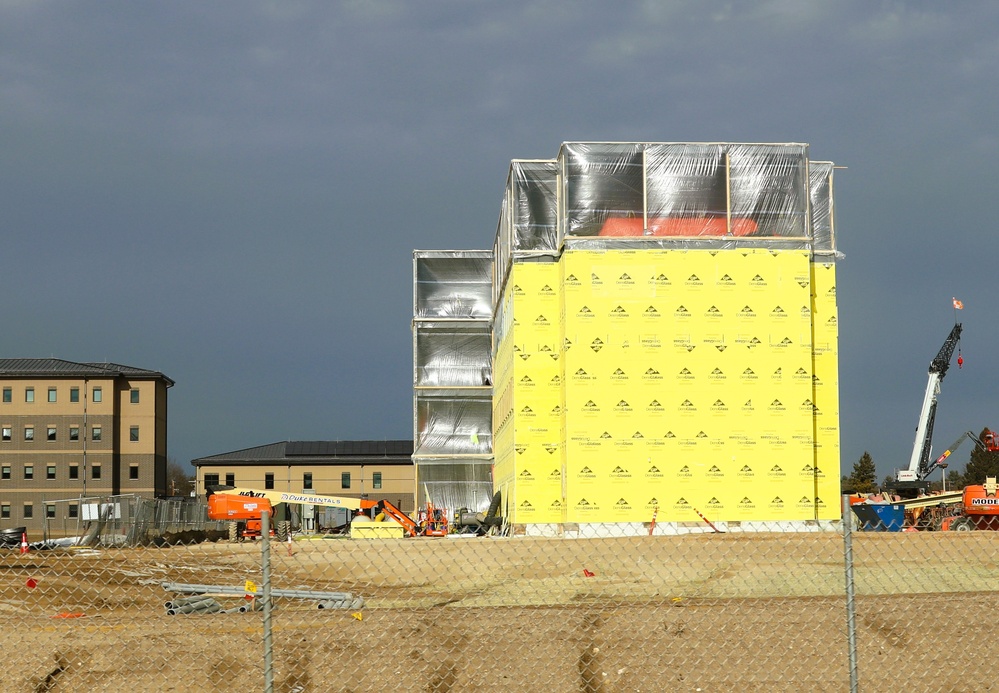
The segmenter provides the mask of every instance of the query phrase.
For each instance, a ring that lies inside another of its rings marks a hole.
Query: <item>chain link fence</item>
[[[991,677],[980,652],[969,644],[973,633],[988,625],[999,602],[999,545],[990,531],[940,532],[874,531],[802,525],[795,530],[756,532],[734,525],[658,525],[652,535],[583,538],[453,534],[443,537],[360,539],[329,533],[230,541],[224,526],[206,520],[203,504],[172,505],[99,498],[97,516],[68,534],[88,541],[33,538],[25,548],[17,540],[0,550],[0,628],[4,644],[0,675],[9,691],[383,691],[806,691],[986,690]]]

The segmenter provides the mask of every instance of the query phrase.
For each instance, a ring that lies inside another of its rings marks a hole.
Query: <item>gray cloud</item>
[[[598,3],[375,2],[0,3],[0,213],[6,242],[0,260],[5,330],[0,342],[5,355],[117,361],[162,370],[178,382],[171,395],[171,452],[181,460],[283,438],[405,437],[411,433],[411,249],[491,247],[509,159],[552,157],[564,140],[810,141],[812,156],[849,167],[837,174],[837,223],[845,260],[840,263],[842,459],[847,470],[868,449],[884,473],[907,460],[929,361],[950,329],[952,294],[965,299],[965,370],[953,369],[944,384],[937,430],[945,445],[962,430],[994,424],[992,344],[999,336],[991,312],[991,162],[996,154],[998,9],[986,1],[947,6],[929,2]]]

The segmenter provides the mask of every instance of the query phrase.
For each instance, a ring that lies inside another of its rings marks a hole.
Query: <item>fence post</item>
[[[264,662],[264,693],[273,693],[273,651],[271,613],[270,554],[269,540],[270,528],[270,512],[265,510],[261,512],[262,566],[262,581]]]
[[[856,633],[856,618],[854,572],[852,544],[852,514],[849,495],[842,495],[842,517],[844,541],[845,580],[847,615],[848,655],[851,693],[858,693],[858,671]]]

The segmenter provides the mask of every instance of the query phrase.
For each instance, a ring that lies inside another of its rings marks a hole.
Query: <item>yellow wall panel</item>
[[[566,251],[559,263],[515,264],[513,380],[516,457],[514,483],[520,509],[510,508],[519,522],[649,522],[652,508],[659,506],[659,521],[697,521],[694,507],[713,520],[798,520],[838,516],[838,415],[834,268],[811,265],[805,251],[720,250]]]

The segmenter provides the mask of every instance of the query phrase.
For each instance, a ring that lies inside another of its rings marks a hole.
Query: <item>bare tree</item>
[[[194,488],[194,478],[193,468],[190,472],[174,458],[170,457],[167,463],[167,493],[171,496],[186,496],[190,495]]]

